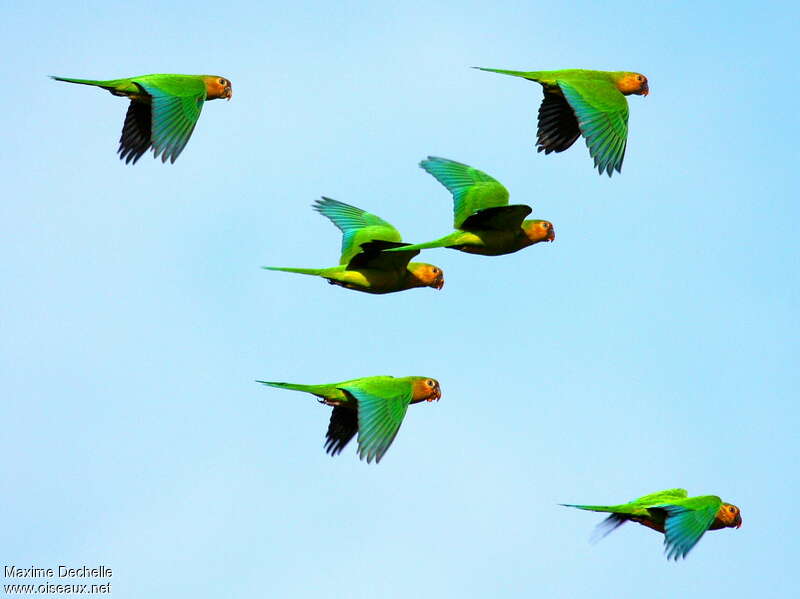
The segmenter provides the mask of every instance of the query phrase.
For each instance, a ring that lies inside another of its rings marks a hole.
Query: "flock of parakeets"
[[[479,170],[449,159],[430,157],[419,164],[453,194],[453,232],[431,242],[404,244],[398,230],[380,217],[353,206],[324,197],[313,206],[343,232],[339,265],[325,268],[263,267],[268,269],[318,276],[347,289],[376,294],[392,293],[418,287],[443,288],[445,276],[439,266],[411,261],[423,249],[446,247],[473,254],[496,256],[514,252],[543,241],[554,241],[554,226],[547,220],[524,220],[533,210],[525,204],[508,205],[509,193],[501,183]],[[546,153],[565,151],[582,135],[599,174],[620,172],[626,148],[628,115],[627,94],[648,95],[647,77],[633,72],[610,72],[575,69],[525,72],[475,67],[481,70],[519,77],[542,84],[543,96],[538,115],[537,149]],[[227,78],[207,75],[157,74],[105,81],[52,77],[57,80],[99,87],[130,100],[118,147],[120,159],[133,164],[149,149],[164,162],[177,160],[191,136],[205,101],[232,97],[231,83]],[[264,385],[309,393],[333,408],[324,446],[328,454],[338,455],[357,433],[359,455],[368,462],[380,462],[396,436],[410,404],[441,399],[440,385],[434,378],[373,376],[329,384],[309,385],[262,381]],[[585,510],[611,513],[597,528],[602,537],[629,520],[663,533],[667,559],[685,557],[707,530],[741,526],[740,509],[714,496],[689,497],[684,489],[671,489],[643,496],[624,504],[609,506],[563,504]]]

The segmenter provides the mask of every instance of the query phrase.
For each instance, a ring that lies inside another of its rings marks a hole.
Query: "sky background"
[[[4,3],[2,13],[3,200],[0,204],[0,383],[2,393],[0,561],[21,567],[110,566],[113,597],[571,598],[788,597],[798,591],[793,565],[800,557],[791,504],[798,493],[798,146],[797,6],[788,2],[402,2],[233,2]],[[408,241],[425,241],[451,231],[451,196],[417,164],[430,153],[468,163],[504,182],[512,198],[555,224],[556,241],[492,259],[438,248],[421,256],[445,269],[446,286],[375,297],[331,286],[321,279],[261,270],[262,265],[321,267],[337,263],[341,233],[309,207],[321,194],[364,208],[392,222]],[[622,175],[598,177],[582,140],[562,154],[545,156],[534,149],[540,86],[523,80],[470,70],[472,65],[523,70],[578,68],[640,71],[651,80],[649,97],[630,96],[630,134]],[[207,103],[191,141],[173,166],[147,156],[127,167],[115,154],[127,103],[101,90],[51,81],[47,75],[108,79],[154,72],[219,74],[233,80],[233,100]],[[380,374],[433,376],[443,385],[440,403],[412,405],[395,442],[379,466],[358,461],[354,443],[334,459],[322,450],[330,410],[307,395],[263,387],[253,379],[319,383]],[[594,546],[588,542],[599,515],[561,507],[559,503],[614,504],[672,486],[696,495],[715,494],[742,507],[743,527],[711,532],[678,564],[664,559],[661,535],[631,523]]]

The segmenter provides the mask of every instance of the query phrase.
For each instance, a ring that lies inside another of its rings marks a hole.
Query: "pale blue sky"
[[[2,11],[4,200],[0,205],[0,361],[3,410],[0,560],[20,566],[107,565],[113,568],[113,597],[316,597],[559,598],[789,597],[798,589],[792,568],[800,553],[791,513],[798,491],[798,149],[797,7],[792,3],[491,2],[283,3],[230,1],[222,3],[5,3]],[[350,292],[309,277],[259,270],[261,265],[325,267],[337,262],[340,232],[309,207],[322,194],[373,211],[397,226],[408,241],[423,241],[450,231],[451,196],[416,164],[430,153],[468,163],[504,182],[514,203],[526,203],[555,224],[557,241],[493,259],[434,249],[421,257],[445,269],[446,287],[378,297]],[[622,176],[598,177],[582,141],[560,156],[535,153],[539,85],[469,69],[473,65],[526,70],[576,67],[643,72],[650,78],[651,96],[630,98],[630,136]],[[212,73],[232,79],[233,101],[208,103],[188,147],[173,166],[144,157],[132,168],[114,154],[127,102],[99,90],[53,82],[46,75],[110,78],[153,72]],[[442,402],[412,406],[395,442],[379,466],[358,462],[353,447],[332,459],[322,449],[329,411],[307,396],[258,386],[253,379],[324,382],[377,374],[435,376],[443,386]],[[742,508],[743,527],[708,533],[684,562],[666,562],[659,534],[629,524],[595,546],[587,541],[600,516],[561,507],[557,503],[615,503],[676,485],[696,494],[717,494]]]

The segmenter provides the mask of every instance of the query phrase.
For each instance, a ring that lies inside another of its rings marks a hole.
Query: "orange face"
[[[408,266],[413,275],[419,282],[421,286],[426,286],[434,288],[438,290],[442,289],[444,282],[444,275],[441,269],[433,265],[422,263],[415,263]]]
[[[638,73],[625,73],[617,82],[617,87],[622,94],[627,95],[634,94],[647,96],[649,92],[648,80],[645,76]]]
[[[523,230],[531,243],[536,243],[544,241],[552,242],[555,238],[554,226],[549,221],[541,220],[530,220],[523,223]]]
[[[206,99],[211,100],[220,98],[224,98],[230,100],[232,96],[232,88],[230,80],[223,77],[215,76],[204,76],[203,78],[206,88]]]
[[[723,526],[739,528],[742,524],[742,520],[739,508],[731,504],[723,503],[720,508],[716,516],[716,518]]]
[[[435,379],[429,378],[422,378],[420,377],[415,380],[413,384],[413,390],[412,403],[423,401],[438,401],[441,397],[441,392],[439,384]]]

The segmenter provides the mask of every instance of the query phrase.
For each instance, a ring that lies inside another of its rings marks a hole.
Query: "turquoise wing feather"
[[[344,386],[340,388],[352,395],[358,403],[358,447],[359,457],[369,463],[374,459],[378,464],[396,436],[412,398],[412,386],[406,382],[398,381],[381,381],[380,384],[370,385],[361,384]]]
[[[576,116],[580,130],[585,139],[595,166],[601,174],[605,171],[610,177],[614,169],[620,173],[625,152],[628,132],[628,118],[629,114],[627,101],[623,95],[608,82],[596,80],[573,80],[569,81],[557,80],[558,85]]]
[[[695,545],[712,524],[722,503],[721,498],[714,496],[693,497],[679,505],[673,504],[662,505],[653,507],[667,512],[664,543],[667,559],[673,559],[684,558]]]
[[[165,91],[164,86],[149,82],[134,81],[151,97],[152,123],[151,129],[152,143],[155,157],[161,156],[163,162],[170,160],[173,164],[184,148],[192,134],[202,109],[206,96],[205,87],[202,81],[198,79],[195,85],[188,85],[184,82],[173,90]]]
[[[429,156],[427,160],[423,160],[419,165],[449,190],[454,200],[454,228],[460,229],[465,220],[478,211],[487,208],[504,206],[508,204],[509,192],[503,185],[486,173],[462,163],[438,157]]]
[[[314,209],[328,218],[343,234],[341,250],[340,264],[348,264],[352,258],[361,252],[361,245],[373,241],[402,242],[401,234],[389,223],[377,216],[361,209],[326,197],[323,197],[315,202]]]

